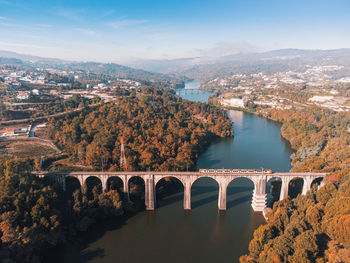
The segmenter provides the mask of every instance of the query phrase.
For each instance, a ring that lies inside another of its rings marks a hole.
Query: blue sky
[[[78,1],[73,0],[69,1],[31,0],[24,1],[10,0],[0,0],[0,49],[29,54],[66,59],[124,63],[137,59],[165,59],[200,56],[217,56],[240,52],[261,51],[285,48],[325,49],[350,48],[350,0],[190,0],[164,1],[154,0],[94,1],[90,0]]]

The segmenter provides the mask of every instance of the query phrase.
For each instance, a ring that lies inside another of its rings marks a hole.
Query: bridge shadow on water
[[[198,200],[191,203],[191,209],[196,209],[196,208],[218,200],[218,196],[217,195],[213,195],[208,197],[207,197],[203,199]]]
[[[191,210],[218,200],[219,190],[217,186],[196,186],[192,188],[191,195],[191,200],[194,197],[215,192],[217,192],[210,196],[203,198],[199,200],[192,201],[191,206]],[[170,196],[166,197],[162,199],[157,199],[157,207],[159,208],[168,206],[178,202],[183,202],[184,196],[184,191],[180,191]],[[227,190],[227,199],[233,195],[250,191],[253,191],[253,187],[238,186],[236,187],[229,187]],[[247,195],[227,202],[227,209],[229,209],[244,202],[251,200],[252,196],[251,193]]]
[[[159,199],[157,197],[157,207],[161,208],[181,201],[182,202],[184,198],[184,192],[183,190],[179,190],[178,192],[172,195]],[[212,192],[218,191],[218,187],[214,186],[198,186],[192,188],[191,197],[209,193]]]
[[[227,203],[227,210],[228,210],[240,204],[245,202],[253,200],[252,199],[252,195],[250,194],[245,196],[244,196],[237,199],[232,200],[228,202]]]
[[[157,198],[156,202],[157,208],[159,208],[167,206],[178,202],[183,201],[183,195],[184,195],[183,191],[180,191],[170,196],[165,197],[161,198]]]
[[[217,187],[213,187],[215,192],[217,190],[217,194],[192,202],[191,207],[191,209],[194,209],[212,202],[217,202],[218,200],[218,189]],[[227,202],[227,210],[236,206],[244,202],[251,200],[252,196],[251,192],[250,194],[247,195]],[[253,191],[253,187],[247,187],[241,186],[243,187],[231,187],[227,189],[227,200],[229,196],[249,191]],[[198,194],[208,193],[207,191],[203,191],[203,189],[199,189],[200,193]],[[199,187],[197,188],[201,188],[203,187]]]

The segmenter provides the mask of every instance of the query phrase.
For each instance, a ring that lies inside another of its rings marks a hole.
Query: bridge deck
[[[279,177],[284,176],[326,176],[328,173],[305,172],[277,172],[262,174],[264,173],[241,173],[239,174],[235,173],[229,174],[231,173],[212,173],[188,172],[154,171],[124,171],[112,172],[92,171],[86,172],[82,171],[80,172],[36,172],[36,174],[41,175],[50,175],[48,174],[57,175],[107,175],[111,176],[116,175],[116,176],[121,175],[151,175],[174,176],[189,176],[193,175],[200,176],[212,175],[223,176],[227,176],[231,175],[236,176],[279,176]]]

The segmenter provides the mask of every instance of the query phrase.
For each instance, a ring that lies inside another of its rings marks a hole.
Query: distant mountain
[[[55,63],[53,64],[60,63],[69,63],[69,62],[64,60],[53,58],[48,58],[36,56],[21,54],[15,52],[9,51],[0,50],[0,57],[7,58],[13,58],[18,59],[24,61],[36,63]]]
[[[77,62],[64,60],[53,58],[49,58],[20,54],[9,51],[0,51],[0,65],[6,64],[19,66],[25,69],[36,67],[48,67],[57,69],[70,71],[71,70],[79,71],[80,70],[89,73],[112,75],[121,78],[136,80],[140,81],[147,85],[153,85],[169,86],[173,87],[178,86],[182,86],[183,82],[182,77],[151,72],[141,69],[135,69],[130,67],[112,63],[84,62]]]
[[[305,70],[310,66],[314,66],[335,65],[344,66],[345,70],[340,74],[347,75],[350,69],[350,49],[322,50],[282,49],[265,52],[247,53],[240,53],[219,57],[195,57],[165,60],[138,60],[128,64],[125,66],[113,63],[81,62],[68,61],[52,58],[48,58],[19,54],[14,52],[4,51],[0,51],[0,64],[14,64],[23,66],[32,66],[49,67],[68,70],[81,70],[95,73],[113,75],[122,78],[140,80],[147,84],[159,83],[171,86],[178,84],[187,78],[206,81],[216,77],[226,77],[233,74],[246,73],[255,73],[260,72],[271,73],[285,71],[301,71]]]
[[[103,74],[116,76],[122,78],[142,81],[147,84],[147,83],[151,84],[156,82],[160,83],[165,84],[165,82],[174,83],[182,83],[182,78],[177,76],[164,74],[160,73],[156,73],[140,69],[136,69],[129,67],[113,63],[84,62],[75,62],[73,63],[69,63],[58,65],[61,69],[68,70],[82,70],[89,73]]]
[[[341,65],[346,67],[350,67],[350,49],[322,50],[281,49],[266,52],[254,53],[239,53],[221,57],[199,57],[168,60],[145,60],[135,61],[129,64],[136,68],[169,74],[177,74],[185,76],[189,78],[195,78],[201,80],[207,80],[216,77],[223,77],[238,73],[243,73],[267,71],[270,72],[294,70],[303,70],[308,65],[314,66],[319,65]]]

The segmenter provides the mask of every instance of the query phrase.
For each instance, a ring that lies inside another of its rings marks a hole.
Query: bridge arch
[[[76,191],[77,190],[81,191],[82,185],[79,179],[75,176],[68,176],[63,179],[65,179],[65,183],[66,189],[65,189],[68,193],[72,193]]]
[[[123,179],[118,176],[109,176],[106,182],[106,191],[113,190],[115,190],[119,192],[123,192],[124,187],[124,183]]]
[[[164,206],[171,203],[185,199],[184,198],[184,183],[178,177],[174,176],[167,176],[160,178],[154,182],[155,186],[155,202],[158,207]],[[171,196],[170,198],[165,198],[168,196],[166,195]],[[167,200],[163,201],[165,199]]]
[[[97,187],[97,191],[99,194],[102,193],[103,189],[103,182],[99,176],[91,175],[87,177],[86,176],[83,188],[88,197],[88,199],[92,199],[93,197],[93,190],[96,186]]]
[[[218,180],[217,179],[215,176],[212,176],[208,175],[210,176],[206,176],[195,178],[191,183],[191,189],[193,185],[194,184],[199,181],[205,179],[203,180],[208,180],[205,178],[209,178],[210,181],[214,181],[219,185],[220,185],[220,181]]]
[[[256,183],[253,179],[248,176],[237,176],[228,182],[227,186],[226,195],[226,206],[225,208],[229,209],[240,204],[244,202],[251,201],[253,192],[256,187]]]
[[[292,178],[291,178],[288,184],[288,196],[291,196],[289,197],[294,198],[298,196],[298,195],[303,193],[303,189],[305,184],[306,184],[305,179],[302,177],[294,177]]]
[[[128,176],[126,182],[128,186],[130,184],[130,180],[134,180],[132,181],[142,179],[145,184],[145,178],[144,180],[143,176],[137,175],[130,175],[132,176]],[[140,179],[135,179],[135,178],[139,178]]]
[[[250,180],[248,181],[252,182],[255,186],[256,182],[252,177],[243,175],[238,175],[236,176],[235,176],[228,181],[227,188],[228,186],[228,185],[237,180],[242,180],[240,179],[246,180]]]
[[[216,178],[209,176],[205,176],[207,177],[201,177],[197,178],[191,183],[190,187],[191,203],[191,207],[194,208],[198,207],[211,202],[215,202],[219,198],[219,194],[216,193],[221,189],[220,188],[220,184],[216,179]],[[215,193],[203,198],[199,198],[197,197],[205,194],[207,195],[210,193]]]
[[[145,179],[141,176],[135,175],[128,178],[127,179],[127,183],[129,195],[131,201],[138,201],[144,199],[145,199],[145,194],[146,186]]]
[[[322,177],[315,177],[317,178],[313,178],[311,182],[311,188],[315,185],[316,185],[320,186],[322,183],[324,178]]]
[[[266,184],[267,201],[267,205],[268,207],[272,207],[274,203],[275,202],[279,200],[281,195],[282,187],[283,182],[281,177],[269,177]]]

